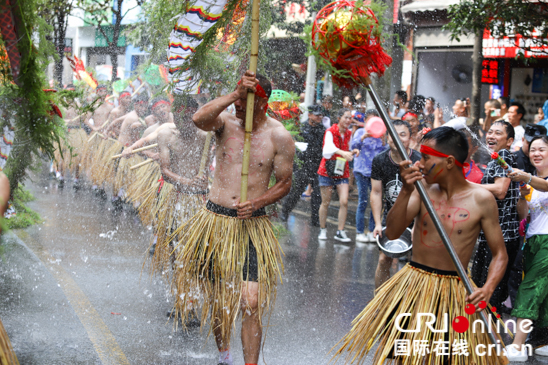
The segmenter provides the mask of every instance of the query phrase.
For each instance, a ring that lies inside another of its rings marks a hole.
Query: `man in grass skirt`
[[[216,168],[214,180],[206,206],[185,224],[178,232],[175,283],[179,297],[177,308],[184,320],[189,313],[184,304],[201,296],[203,300],[201,320],[203,326],[211,315],[210,331],[214,332],[220,355],[219,363],[232,364],[229,348],[232,332],[240,310],[242,314],[242,343],[245,364],[258,364],[262,333],[262,316],[270,310],[275,298],[277,281],[281,276],[281,251],[264,208],[278,201],[289,192],[291,186],[293,159],[295,148],[291,136],[281,123],[266,116],[267,103],[272,89],[269,80],[248,70],[242,77],[235,90],[204,105],[193,117],[195,125],[202,130],[215,132],[216,148]],[[240,203],[240,189],[244,139],[247,93],[251,90],[255,91],[248,188],[248,201]],[[236,107],[235,116],[224,111],[232,104]],[[269,189],[269,180],[273,173],[277,182]]]
[[[336,357],[344,356],[347,363],[364,363],[368,353],[375,344],[379,344],[373,358],[373,364],[417,364],[488,365],[505,364],[506,356],[499,356],[504,352],[503,345],[499,344],[499,352],[486,350],[490,344],[487,329],[481,330],[478,324],[474,333],[471,325],[481,317],[477,311],[486,306],[498,283],[504,275],[507,259],[503,236],[498,221],[497,205],[492,194],[479,185],[467,182],[463,174],[463,165],[467,157],[468,145],[466,137],[460,132],[448,127],[441,127],[424,134],[421,147],[422,159],[411,166],[412,161],[403,161],[399,164],[403,186],[397,199],[387,216],[386,236],[390,239],[397,239],[414,219],[412,261],[378,289],[374,298],[353,322],[351,330],[341,341]],[[468,267],[480,230],[484,230],[493,258],[485,285],[468,295],[458,276],[453,263],[413,184],[422,179],[428,194],[463,266]],[[436,319],[431,330],[419,313],[431,313]]]

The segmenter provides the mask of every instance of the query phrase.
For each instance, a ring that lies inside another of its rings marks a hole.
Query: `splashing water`
[[[467,126],[465,124],[464,129],[465,129],[469,132],[472,137],[473,138],[477,141],[479,146],[483,148],[485,151],[489,153],[490,156],[493,151],[486,145],[486,144],[482,142],[480,138]]]

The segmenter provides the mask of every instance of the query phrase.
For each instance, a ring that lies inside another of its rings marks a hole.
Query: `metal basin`
[[[412,248],[412,232],[408,227],[404,232],[398,239],[392,240],[387,239],[385,234],[386,226],[382,231],[382,237],[377,236],[376,238],[378,246],[384,254],[392,258],[399,258],[405,256]]]

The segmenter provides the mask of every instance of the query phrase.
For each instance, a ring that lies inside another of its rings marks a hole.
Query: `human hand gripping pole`
[[[414,184],[425,207],[433,222],[435,227],[455,266],[457,272],[469,295],[473,293],[474,289],[460,260],[441,222],[421,181],[416,181]],[[409,160],[409,156],[394,127],[389,121],[391,121],[369,77],[361,78],[362,83],[366,86],[369,93],[386,126],[387,130],[403,160]],[[485,324],[488,329],[492,327],[488,322],[488,318],[484,310],[480,312],[481,319]],[[492,343],[496,345],[498,344],[497,340],[492,332],[487,332]]]
[[[241,183],[240,202],[243,203],[247,201],[247,191],[248,183],[249,165],[250,153],[251,135],[253,124],[254,104],[255,96],[254,92],[248,89],[246,112],[245,131],[241,177]],[[257,69],[258,55],[259,31],[259,10],[260,0],[253,0],[252,7],[251,45],[251,49],[249,70],[255,74]]]

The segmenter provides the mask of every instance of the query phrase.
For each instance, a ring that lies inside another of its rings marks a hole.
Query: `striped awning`
[[[461,0],[414,0],[407,4],[402,6],[400,10],[402,14],[418,12],[434,11],[447,10],[450,5],[458,4]]]

